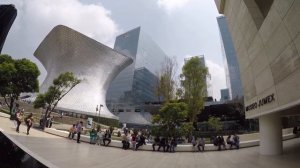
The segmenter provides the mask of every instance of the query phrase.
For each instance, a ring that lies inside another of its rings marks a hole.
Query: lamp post
[[[101,107],[103,107],[102,103],[101,105],[100,103],[99,114],[98,121],[99,125],[100,125],[99,121],[101,109]]]
[[[100,117],[101,107],[103,107],[102,103],[101,105],[100,103],[100,108],[98,110],[98,106],[97,104],[96,110],[96,114],[97,116],[97,111],[99,111],[98,122],[99,126],[100,125],[99,120]]]

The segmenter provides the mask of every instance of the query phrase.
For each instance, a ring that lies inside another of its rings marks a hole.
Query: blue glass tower
[[[155,94],[155,86],[159,78],[155,74],[160,70],[163,62],[167,56],[157,44],[138,27],[123,34],[119,35],[116,39],[114,49],[130,57],[135,61],[129,66],[122,71],[114,80],[111,84],[108,90],[106,98],[107,100],[108,107],[112,112],[116,108],[132,106],[143,104],[146,102],[151,102],[159,100]]]
[[[232,99],[241,98],[243,95],[243,91],[240,76],[239,64],[238,63],[235,50],[230,33],[228,27],[227,20],[226,22],[226,17],[222,16],[216,18],[219,26],[220,33],[222,44],[221,42],[222,48],[222,50],[225,64],[226,83],[229,90],[229,94],[230,98],[228,99]]]

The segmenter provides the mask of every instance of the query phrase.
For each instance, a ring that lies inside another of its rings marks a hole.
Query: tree
[[[185,103],[181,102],[182,103],[167,103],[160,109],[159,114],[155,115],[153,115],[153,122],[154,124],[158,124],[154,129],[157,135],[158,134],[163,135],[169,137],[178,136],[180,133],[181,127],[186,119],[187,115],[187,107]]]
[[[165,102],[169,102],[169,101],[174,99],[175,98],[176,84],[175,75],[176,77],[176,70],[178,65],[175,57],[169,58],[170,57],[166,57],[164,63],[162,64],[161,71],[160,73],[157,73],[158,78],[159,78],[155,87],[155,91],[157,96],[158,96],[159,101],[163,98]]]
[[[40,75],[40,72],[36,64],[27,59],[20,59],[14,60],[11,56],[7,55],[0,55],[0,95],[4,98],[5,102],[9,108],[10,110],[10,115],[12,115],[13,107],[14,107],[14,103],[19,97],[20,93],[25,92],[38,92],[39,88],[38,76]]]
[[[209,117],[208,122],[208,126],[214,130],[214,131],[218,132],[222,129],[222,125],[220,121],[220,118],[214,117]]]
[[[205,66],[204,64],[199,57],[193,57],[187,61],[184,65],[182,69],[182,74],[180,75],[181,85],[182,87],[180,91],[188,107],[188,115],[189,121],[195,123],[197,120],[197,114],[199,114],[203,108],[204,104],[204,99],[206,95],[206,78],[208,75],[208,70]]]
[[[44,130],[47,118],[55,108],[60,100],[66,95],[77,85],[81,82],[81,80],[75,77],[73,73],[71,72],[67,72],[60,74],[57,78],[53,80],[53,84],[48,88],[47,92],[38,95],[35,101],[33,102],[34,108],[44,108],[46,109],[45,114],[43,118],[43,123],[42,127]]]

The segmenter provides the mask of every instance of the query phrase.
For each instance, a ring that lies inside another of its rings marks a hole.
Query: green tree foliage
[[[6,55],[0,55],[0,95],[5,98],[5,103],[7,104],[10,109],[10,114],[12,114],[13,105],[15,101],[19,98],[20,93],[25,92],[38,92],[39,88],[38,76],[40,75],[40,72],[36,64],[27,59],[17,59],[15,60],[10,57],[12,56]]]
[[[46,111],[43,119],[43,123],[46,123],[47,115],[48,117],[55,108],[60,100],[72,90],[75,86],[81,82],[81,80],[75,77],[73,73],[71,72],[67,72],[60,74],[57,78],[53,80],[53,84],[48,88],[47,92],[38,95],[35,101],[33,102],[34,108],[46,108]],[[43,128],[45,128],[45,124],[43,124]]]
[[[157,96],[160,102],[162,97],[165,102],[169,102],[169,101],[174,99],[175,97],[176,86],[176,82],[175,78],[177,66],[176,58],[174,57],[171,58],[167,57],[162,65],[161,72],[156,75],[159,77],[159,78],[155,87],[155,91]]]
[[[222,125],[220,121],[220,118],[214,117],[209,117],[208,122],[207,122],[209,127],[215,131],[218,132],[222,129]]]
[[[191,136],[194,130],[194,127],[192,122],[186,122],[182,124],[179,131],[180,131],[180,135],[183,136],[188,137],[190,134]]]
[[[185,103],[181,102],[182,103],[167,103],[160,109],[159,114],[153,116],[153,123],[158,125],[153,129],[154,134],[158,135],[162,135],[168,137],[179,136],[181,132],[183,123],[186,119],[187,115],[187,107]]]
[[[197,114],[199,114],[203,108],[204,104],[204,98],[206,95],[206,78],[208,75],[208,70],[205,66],[201,61],[202,60],[198,57],[193,57],[187,61],[184,65],[182,69],[182,74],[180,75],[181,85],[182,87],[180,91],[183,96],[183,98],[188,106],[188,115],[189,121],[195,123],[197,120]]]

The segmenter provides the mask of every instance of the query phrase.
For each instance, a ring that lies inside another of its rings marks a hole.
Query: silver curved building
[[[70,91],[58,104],[57,109],[65,111],[91,115],[96,115],[96,106],[101,104],[103,106],[100,113],[101,117],[116,119],[119,119],[109,111],[106,106],[105,99],[107,90],[111,82],[121,70],[132,63],[132,59],[80,33],[65,26],[60,25],[53,28],[39,46],[35,52],[34,55],[43,65],[47,71],[47,76],[40,88],[40,92],[45,92],[52,83],[53,79],[57,77],[61,73],[68,71],[74,73],[79,78],[84,80]]]

